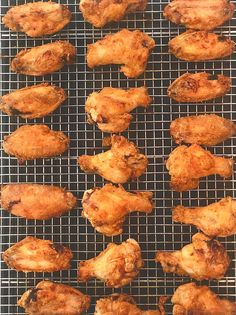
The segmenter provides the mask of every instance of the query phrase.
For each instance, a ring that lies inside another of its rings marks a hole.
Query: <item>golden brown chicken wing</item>
[[[193,189],[198,187],[200,178],[214,174],[217,174],[225,178],[232,176],[234,160],[215,156],[208,151],[203,149],[199,146],[194,144],[189,147],[183,145],[176,148],[170,155],[166,163],[167,170],[168,170],[171,177],[171,186],[174,190],[179,192],[188,190]]]
[[[223,96],[230,91],[231,87],[231,79],[222,75],[218,75],[216,80],[210,77],[212,75],[205,72],[199,73],[186,73],[179,77],[172,83],[168,89],[168,96],[178,102],[189,102],[193,103],[197,102],[201,102],[209,100]]]
[[[80,9],[83,15],[84,19],[91,23],[94,27],[102,27],[106,24],[113,21],[118,21],[122,19],[126,14],[131,13],[137,11],[141,11],[145,10],[147,4],[147,0],[101,0],[97,1],[91,0],[80,0]]]
[[[140,192],[132,193],[126,192],[122,186],[117,187],[111,184],[107,184],[102,188],[98,188],[98,187],[85,191],[82,201],[83,211],[82,216],[86,218],[90,221],[92,225],[98,232],[102,233],[107,236],[112,236],[116,235],[121,234],[123,230],[122,226],[128,214],[137,211],[147,213],[151,213],[153,208],[152,199],[152,192]]]
[[[188,31],[170,40],[169,44],[169,52],[176,56],[178,58],[187,61],[202,61],[223,58],[230,55],[234,52],[235,44],[232,40],[224,36],[211,33],[204,31]]]
[[[129,126],[132,119],[132,115],[128,114],[134,109],[138,107],[142,107],[147,108],[151,102],[151,98],[149,97],[147,89],[144,87],[136,88],[125,90],[117,88],[105,87],[99,92],[94,92],[90,94],[86,102],[85,109],[87,113],[88,117],[88,122],[92,124],[95,123],[97,124],[98,128],[104,132],[117,133],[125,131]]]
[[[73,45],[66,41],[58,41],[46,44],[41,46],[37,46],[30,49],[22,50],[18,53],[11,63],[11,70],[17,73],[28,75],[37,76],[41,76],[52,73],[61,69],[63,66],[72,64],[75,58],[76,54],[76,50]]]
[[[188,283],[178,287],[174,294],[172,298],[172,303],[174,304],[173,311],[173,315],[182,315],[186,314],[197,315],[236,315],[236,303],[231,302],[225,299],[221,299],[212,291],[206,286],[198,286],[194,283]]]
[[[68,269],[70,268],[70,262],[73,256],[71,250],[61,244],[54,244],[52,241],[39,239],[29,236],[7,249],[2,255],[5,262],[9,267],[18,271],[29,272],[51,272]]]
[[[111,136],[111,149],[103,153],[98,154],[93,156],[85,155],[78,157],[78,163],[80,167],[84,172],[89,173],[95,173],[114,183],[124,183],[131,179],[135,179],[142,175],[147,167],[148,163],[147,157],[144,155],[139,153],[138,149],[133,142],[129,142],[125,137],[121,136]]]
[[[66,98],[66,95],[63,89],[53,85],[46,83],[36,85],[23,88],[7,94],[0,98],[0,109],[4,112],[10,116],[13,115],[18,115],[25,119],[29,119],[40,118],[45,116],[51,113],[59,107]]]
[[[3,18],[2,21],[5,26],[14,31],[20,31],[25,33],[31,37],[39,37],[45,35],[50,35],[55,33],[61,30],[66,25],[70,22],[71,18],[71,13],[69,9],[64,5],[63,5],[49,1],[49,2],[40,2],[28,3],[12,7]]]
[[[31,160],[41,158],[48,158],[60,155],[65,152],[68,148],[69,144],[69,139],[63,132],[50,130],[46,125],[23,125],[17,129],[11,134],[5,137],[2,145],[5,152],[10,155],[17,157],[20,161]]]
[[[73,194],[61,188],[56,186],[33,184],[10,184],[1,186],[1,205],[3,209],[14,215],[30,219],[44,220],[49,219],[54,217],[58,217],[67,212],[68,212],[76,206],[77,200],[73,195]]]
[[[93,68],[97,66],[112,64],[121,64],[121,70],[127,77],[132,78],[140,76],[145,70],[148,58],[152,50],[155,46],[155,42],[151,37],[144,33],[139,30],[131,31],[124,29],[116,33],[108,35],[103,38],[95,43],[88,46],[87,61],[89,68]]]
[[[175,273],[179,275],[183,275],[188,276],[199,281],[206,279],[219,279],[223,278],[228,268],[230,263],[230,259],[223,245],[219,241],[211,239],[201,233],[196,233],[192,238],[192,243],[185,246],[180,250],[172,252],[158,251],[156,255],[156,262],[159,262],[162,266],[164,272],[168,272]]]
[[[214,114],[207,115],[189,116],[179,118],[173,121],[170,126],[170,133],[173,138],[177,144],[181,144],[183,142],[191,144],[195,144],[207,146],[213,146],[228,139],[236,134],[236,126],[233,122],[229,120]]]
[[[139,270],[143,267],[143,261],[141,257],[141,251],[139,245],[134,239],[129,239],[119,245],[112,243],[108,244],[107,248],[103,251],[96,257],[85,261],[80,261],[78,268],[78,281],[87,281],[92,278],[97,278],[104,282],[109,287],[119,288],[128,284],[139,274]]]
[[[164,17],[174,23],[183,25],[187,28],[191,29],[204,30],[211,30],[223,24],[229,20],[233,17],[234,9],[234,4],[227,0],[173,0],[165,7],[164,12]]]
[[[90,305],[90,297],[82,293],[78,290],[70,286],[49,281],[40,281],[36,287],[25,292],[20,299],[17,304],[21,307],[25,309],[25,312],[29,315],[80,315],[88,309]]]

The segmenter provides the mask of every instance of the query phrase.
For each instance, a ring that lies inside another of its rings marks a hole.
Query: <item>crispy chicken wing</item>
[[[175,222],[182,222],[186,224],[192,224],[196,226],[200,229],[207,235],[211,237],[219,236],[220,237],[225,237],[236,234],[236,201],[230,197],[226,197],[217,202],[204,207],[192,208],[188,208],[181,206],[177,206],[173,211],[172,217]]]
[[[139,273],[139,271],[143,266],[143,261],[141,255],[141,251],[139,245],[134,239],[129,239],[119,245],[112,243],[108,244],[107,248],[103,251],[96,257],[85,261],[80,261],[78,268],[78,281],[87,281],[92,278],[97,278],[104,282],[109,287],[119,288],[124,286],[131,282]]]
[[[102,27],[106,24],[113,21],[118,21],[122,19],[126,14],[131,13],[137,11],[141,11],[145,10],[147,4],[147,0],[101,0],[97,1],[91,0],[80,0],[80,9],[82,13],[84,18],[94,26],[97,27]]]
[[[124,29],[116,33],[108,35],[103,38],[95,43],[88,46],[87,59],[88,64],[89,68],[93,68],[97,66],[103,65],[114,64],[121,64],[121,70],[127,77],[132,78],[140,76],[145,70],[148,58],[152,50],[155,46],[155,42],[151,37],[144,33],[139,30],[131,31]]]
[[[37,76],[41,76],[52,73],[61,69],[63,66],[72,64],[74,60],[76,54],[76,50],[73,45],[66,41],[57,41],[51,43],[45,44],[41,46],[37,46],[30,49],[21,50],[11,62],[11,70],[17,73],[28,75]]]
[[[83,210],[82,215],[83,217],[88,218],[92,225],[98,232],[102,233],[107,236],[112,236],[116,235],[121,234],[123,230],[122,226],[128,214],[137,211],[147,213],[151,213],[153,208],[152,199],[152,192],[140,192],[132,193],[126,192],[122,186],[117,187],[111,184],[107,184],[102,188],[98,188],[98,187],[85,191],[82,201]]]
[[[156,262],[159,262],[162,266],[164,272],[168,272],[175,273],[179,275],[183,275],[188,276],[195,279],[199,281],[206,279],[219,279],[223,278],[228,268],[230,263],[230,259],[223,245],[219,241],[211,239],[201,233],[196,233],[192,238],[192,243],[185,246],[180,250],[172,252],[158,251],[156,255]]]
[[[212,291],[206,286],[198,286],[194,283],[188,283],[178,287],[174,294],[172,298],[172,303],[174,304],[173,311],[173,315],[182,315],[186,314],[197,315],[236,315],[236,303],[231,302],[225,299],[221,299]]]
[[[187,28],[191,29],[206,30],[211,30],[223,24],[229,20],[233,17],[234,9],[234,4],[227,0],[173,0],[165,7],[164,12],[164,17],[174,23],[183,25]]]
[[[0,98],[0,109],[4,112],[10,116],[13,115],[18,115],[25,119],[29,119],[40,118],[45,116],[51,113],[59,107],[66,98],[66,95],[63,89],[53,85],[46,83],[36,85],[23,88],[7,94]]]
[[[61,244],[54,244],[52,241],[39,239],[29,236],[7,249],[2,255],[5,262],[9,267],[18,271],[29,272],[51,272],[68,269],[70,268],[70,262],[73,256],[71,250]]]
[[[40,2],[28,3],[12,7],[3,18],[2,21],[5,26],[14,31],[20,31],[25,33],[31,37],[39,37],[45,35],[50,35],[55,33],[61,30],[66,25],[70,22],[71,18],[71,13],[69,9],[64,5],[63,5],[49,1],[49,2]]]
[[[218,144],[228,139],[236,134],[236,124],[229,120],[214,114],[207,115],[189,116],[179,118],[173,121],[170,126],[170,133],[173,138],[177,144],[181,144],[183,142],[191,144],[195,144],[207,146],[213,146]]]
[[[230,55],[234,52],[235,44],[232,40],[224,36],[211,33],[204,31],[188,31],[170,40],[169,44],[169,52],[176,56],[177,58],[188,61],[202,61],[222,58]]]
[[[231,87],[231,79],[222,75],[218,75],[216,80],[211,78],[211,74],[204,72],[199,73],[186,73],[178,78],[172,83],[168,89],[168,96],[178,102],[190,102],[194,103],[197,102],[201,102],[209,100],[223,96],[230,91]]]
[[[138,149],[133,142],[129,142],[125,137],[121,136],[114,136],[114,134],[111,138],[111,149],[103,153],[98,154],[93,156],[85,155],[78,157],[78,163],[80,167],[84,172],[89,173],[95,173],[114,183],[125,183],[129,180],[135,179],[142,175],[147,167],[148,163],[147,157],[144,155],[139,153]]]
[[[134,109],[138,107],[142,107],[147,108],[151,102],[151,98],[149,97],[147,89],[145,87],[135,88],[125,90],[117,88],[105,87],[99,92],[94,92],[90,94],[86,102],[85,109],[88,116],[88,122],[92,124],[95,123],[97,124],[98,128],[104,132],[117,133],[125,131],[129,126],[132,119],[132,115],[128,114]]]
[[[11,184],[7,185],[1,185],[1,205],[3,209],[14,215],[26,218],[27,219],[46,220],[54,217],[58,217],[67,212],[68,212],[76,206],[77,200],[75,196],[71,193],[62,188],[55,186],[48,185],[30,184]]]
[[[200,178],[211,175],[216,174],[220,175],[222,177],[226,178],[232,176],[234,160],[215,156],[208,151],[204,149],[197,145],[194,144],[189,147],[183,145],[176,148],[170,155],[166,163],[167,170],[168,170],[171,177],[171,186],[174,190],[179,192],[188,190],[193,189],[198,187]]]
[[[25,309],[25,312],[30,315],[80,315],[88,309],[90,305],[90,297],[82,293],[78,290],[70,286],[49,281],[40,281],[35,288],[30,289],[24,293],[18,302],[19,306]]]

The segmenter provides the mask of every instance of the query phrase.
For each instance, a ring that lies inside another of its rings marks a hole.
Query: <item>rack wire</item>
[[[139,306],[145,309],[155,309],[158,297],[165,295],[170,296],[180,284],[190,282],[189,278],[163,273],[161,267],[154,262],[156,250],[177,250],[191,241],[191,236],[197,231],[194,227],[173,223],[171,217],[171,209],[178,204],[189,206],[202,206],[216,201],[225,196],[235,197],[235,176],[226,181],[216,176],[211,176],[202,180],[198,189],[189,192],[177,193],[169,189],[169,176],[165,167],[165,161],[175,146],[170,137],[169,130],[170,122],[175,118],[198,113],[214,113],[236,121],[236,111],[234,106],[236,99],[236,90],[235,86],[236,66],[235,55],[226,59],[211,62],[189,63],[178,60],[169,54],[167,46],[169,40],[185,30],[181,27],[177,27],[164,19],[161,12],[168,1],[149,0],[146,12],[131,14],[121,22],[111,24],[102,29],[95,29],[83,20],[76,0],[61,0],[60,3],[68,5],[73,14],[72,23],[58,34],[40,39],[32,39],[21,33],[11,32],[2,25],[0,35],[2,62],[0,76],[1,92],[5,94],[12,90],[35,84],[44,81],[53,83],[64,88],[68,94],[68,100],[50,116],[40,119],[26,121],[18,117],[9,117],[0,112],[0,129],[1,139],[21,125],[26,124],[43,123],[56,130],[63,130],[71,139],[69,151],[59,158],[30,161],[20,166],[15,158],[7,156],[1,148],[0,154],[1,164],[1,183],[31,183],[52,184],[67,188],[78,197],[78,208],[61,217],[45,221],[30,221],[12,216],[1,209],[1,251],[5,250],[28,235],[60,242],[70,247],[74,254],[71,270],[52,273],[24,273],[11,270],[2,262],[1,267],[1,315],[24,314],[23,310],[17,307],[16,302],[26,289],[32,287],[44,279],[62,282],[78,288],[92,297],[92,304],[87,314],[93,314],[96,300],[113,292],[124,292],[133,296]],[[134,119],[125,135],[131,140],[148,156],[149,164],[147,172],[137,182],[129,183],[124,187],[131,190],[148,190],[154,192],[155,210],[148,216],[139,213],[133,214],[126,220],[123,234],[117,237],[109,238],[97,233],[85,219],[81,217],[81,198],[85,190],[102,185],[104,181],[98,176],[84,174],[76,164],[76,157],[83,154],[96,154],[102,151],[102,139],[104,135],[95,127],[87,124],[84,109],[85,100],[90,93],[101,89],[106,86],[128,88],[146,85],[153,100],[151,107],[145,112],[139,109],[134,111]],[[87,45],[99,39],[110,32],[115,32],[123,28],[143,30],[155,39],[156,46],[149,60],[145,74],[137,79],[128,79],[119,72],[119,66],[105,66],[92,70],[88,69],[85,58]],[[139,242],[145,262],[145,266],[138,277],[132,281],[130,285],[118,290],[106,288],[102,282],[95,280],[79,285],[76,280],[77,261],[92,258],[105,248],[109,242],[121,242],[131,237]],[[17,74],[10,71],[9,66],[11,59],[22,49],[54,41],[59,39],[68,40],[77,47],[77,59],[74,65],[63,68],[60,72],[36,78]],[[171,82],[186,71],[205,71],[215,74],[224,73],[232,78],[233,84],[231,92],[223,98],[200,104],[180,104],[170,100],[167,96],[166,90]],[[201,282],[208,285],[218,294],[231,300],[236,300],[235,274],[236,270],[235,254],[236,246],[236,236],[221,239],[233,261],[225,277],[219,281],[207,281]],[[235,137],[210,149],[211,152],[228,157],[235,157],[236,149]],[[216,31],[236,39],[236,17]],[[11,6],[25,3],[27,1],[1,0],[1,18]],[[171,314],[172,307],[169,299],[166,306],[167,314]]]

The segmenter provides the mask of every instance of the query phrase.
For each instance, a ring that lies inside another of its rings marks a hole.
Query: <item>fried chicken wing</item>
[[[85,109],[88,116],[88,122],[92,124],[95,123],[97,124],[98,128],[104,132],[117,133],[125,131],[129,126],[132,119],[132,115],[128,114],[134,109],[138,107],[142,107],[147,108],[151,102],[151,98],[149,97],[147,89],[145,87],[135,88],[125,90],[117,88],[105,87],[99,92],[94,92],[90,94],[86,102]]]
[[[171,177],[171,186],[174,190],[179,192],[188,190],[193,189],[198,187],[200,178],[211,175],[216,174],[220,175],[222,177],[226,178],[232,176],[234,160],[215,156],[208,151],[195,144],[194,144],[189,147],[183,145],[176,148],[170,155],[166,163],[167,170],[168,170]]]
[[[45,35],[50,35],[56,33],[62,29],[70,22],[71,18],[71,13],[69,9],[64,5],[49,1],[49,2],[40,2],[28,3],[12,7],[3,18],[2,21],[5,26],[14,31],[20,31],[25,33],[31,37],[39,37]]]
[[[41,46],[37,46],[30,49],[21,50],[11,62],[11,70],[17,73],[34,76],[41,76],[52,73],[61,69],[63,66],[72,64],[75,58],[76,53],[76,49],[73,45],[66,41],[58,41],[46,44]]]
[[[25,312],[29,315],[80,315],[88,309],[90,305],[90,297],[87,295],[85,295],[78,290],[70,286],[49,281],[40,281],[35,288],[30,289],[24,293],[20,299],[17,304],[21,307],[25,309]]]
[[[131,31],[124,29],[116,33],[108,35],[103,38],[95,43],[88,46],[87,61],[89,68],[93,68],[97,66],[112,64],[121,64],[121,70],[126,76],[130,78],[134,78],[139,76],[145,71],[148,58],[152,50],[155,46],[155,42],[151,37],[144,33],[139,30]]]
[[[189,116],[179,118],[173,121],[170,126],[170,134],[174,139],[177,144],[181,144],[183,142],[191,144],[195,144],[207,146],[213,146],[218,144],[228,139],[236,134],[236,124],[229,120],[214,114],[207,115]]]
[[[62,188],[55,186],[48,185],[30,184],[11,184],[7,185],[1,185],[1,205],[3,209],[14,215],[26,218],[27,219],[46,220],[54,217],[58,217],[71,210],[76,206],[77,200],[75,196],[71,193]]]
[[[82,12],[84,19],[91,23],[94,26],[99,28],[110,22],[114,21],[118,21],[122,19],[126,14],[131,13],[137,11],[141,11],[145,10],[147,4],[147,0],[101,0],[97,1],[91,0],[80,0],[80,11]]]
[[[172,303],[174,304],[173,311],[173,315],[182,315],[186,314],[197,315],[236,315],[236,303],[231,302],[225,299],[221,299],[212,291],[206,286],[198,286],[194,283],[188,283],[178,287],[174,294],[172,298]]]
[[[2,111],[10,116],[14,115],[18,115],[25,119],[29,119],[40,118],[45,116],[51,113],[59,107],[66,98],[66,95],[63,89],[53,85],[46,83],[36,85],[23,88],[7,94],[0,98],[0,108]]]
[[[202,61],[223,58],[230,55],[234,53],[235,43],[231,40],[224,36],[211,33],[204,31],[188,31],[172,39],[168,44],[169,48],[169,52],[176,56],[178,58],[187,61]]]
[[[162,266],[164,272],[168,272],[175,273],[181,275],[188,276],[199,281],[206,279],[219,279],[223,278],[228,268],[230,263],[230,259],[223,245],[219,241],[211,239],[201,233],[196,233],[192,238],[192,243],[185,246],[180,250],[172,252],[158,251],[156,255],[156,262],[159,262]]]
[[[85,261],[80,261],[78,268],[78,281],[87,281],[92,278],[97,278],[102,281],[104,281],[107,286],[117,288],[125,286],[129,283],[139,274],[139,270],[143,267],[143,261],[141,257],[141,251],[139,245],[134,239],[129,239],[119,245],[112,243],[108,244],[107,248],[103,251],[96,257]]]
[[[125,183],[129,180],[135,179],[142,175],[147,167],[148,163],[147,157],[144,155],[139,153],[138,149],[133,142],[129,142],[125,137],[121,136],[117,136],[113,135],[111,138],[111,149],[103,153],[98,154],[93,156],[85,155],[78,157],[78,163],[80,167],[84,172],[89,173],[95,173],[114,183]]]
[[[178,102],[189,102],[193,103],[197,102],[201,102],[209,100],[223,96],[230,91],[231,87],[231,79],[223,75],[218,75],[216,80],[211,78],[211,74],[204,72],[199,73],[186,73],[179,77],[172,83],[168,89],[168,96]]]
[[[191,29],[204,30],[211,30],[223,24],[232,18],[234,13],[235,5],[228,0],[172,0],[164,9],[164,17],[174,23],[183,25],[187,28]]]
[[[54,244],[52,241],[39,239],[29,236],[9,248],[4,252],[2,256],[4,261],[9,267],[18,271],[29,272],[51,272],[68,269],[70,268],[70,262],[73,256],[71,250],[61,244]]]
[[[46,125],[23,125],[17,129],[11,134],[5,137],[2,145],[5,152],[10,155],[17,157],[20,161],[31,160],[41,158],[48,158],[60,155],[65,152],[68,148],[69,144],[69,139],[63,132],[50,130]]]

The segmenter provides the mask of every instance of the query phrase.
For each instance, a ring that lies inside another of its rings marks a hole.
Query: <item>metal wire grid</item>
[[[53,159],[30,161],[23,165],[19,165],[16,159],[8,157],[1,149],[1,183],[29,182],[60,185],[67,188],[78,196],[78,208],[61,217],[45,221],[30,221],[10,215],[1,210],[1,245],[3,251],[28,235],[64,243],[70,247],[74,254],[71,270],[52,273],[25,273],[9,270],[3,262],[1,268],[1,315],[22,314],[23,310],[17,307],[16,302],[26,289],[32,287],[43,279],[49,279],[71,285],[92,296],[92,303],[88,314],[93,314],[95,301],[102,296],[117,292],[124,292],[134,296],[138,304],[145,309],[155,309],[158,296],[171,295],[180,284],[190,282],[189,278],[163,273],[161,267],[154,262],[155,253],[158,249],[177,250],[191,241],[191,236],[197,231],[194,227],[173,223],[171,217],[171,208],[179,204],[187,206],[200,206],[208,204],[228,195],[235,197],[235,177],[225,181],[217,176],[211,176],[202,180],[198,189],[180,194],[169,190],[169,178],[164,162],[175,146],[171,139],[168,131],[170,122],[175,118],[198,113],[215,113],[236,121],[236,112],[233,107],[236,99],[235,79],[236,71],[235,56],[222,60],[205,63],[188,63],[178,60],[167,52],[168,40],[185,30],[163,20],[162,11],[168,0],[150,0],[146,12],[131,14],[120,23],[114,23],[102,29],[95,29],[84,21],[75,0],[62,0],[61,3],[68,5],[73,13],[73,19],[69,26],[58,34],[40,39],[30,39],[23,34],[10,32],[1,25],[2,64],[1,71],[1,89],[3,94],[15,89],[45,81],[51,82],[64,88],[68,94],[68,100],[50,116],[40,119],[25,121],[18,117],[9,117],[0,113],[0,127],[1,139],[22,124],[44,123],[56,130],[63,130],[71,139],[69,151],[62,156]],[[129,88],[146,84],[153,99],[153,105],[145,112],[141,109],[134,111],[134,120],[124,135],[136,143],[149,159],[148,171],[137,181],[124,186],[128,189],[150,190],[154,192],[155,209],[151,215],[133,214],[126,219],[123,235],[111,238],[106,237],[94,231],[89,222],[81,217],[81,200],[84,190],[103,185],[103,181],[99,176],[83,174],[76,164],[76,157],[82,154],[95,154],[102,151],[101,141],[104,136],[96,127],[87,124],[84,109],[86,97],[95,90],[99,90],[106,86]],[[88,69],[85,59],[87,44],[94,42],[110,32],[115,32],[123,28],[143,30],[155,39],[156,46],[149,60],[147,70],[144,75],[134,80],[130,80],[120,73],[118,66],[107,66],[98,68],[92,71]],[[139,276],[129,285],[119,290],[107,289],[102,282],[94,280],[84,284],[78,284],[76,280],[77,261],[92,258],[105,248],[110,241],[119,243],[130,237],[136,239],[141,246],[145,265]],[[68,40],[77,47],[77,59],[74,65],[63,68],[60,72],[38,78],[15,74],[9,70],[10,60],[22,49],[53,41],[59,39]],[[215,74],[224,73],[233,79],[233,89],[226,97],[202,104],[179,104],[170,100],[166,95],[166,89],[173,80],[187,71],[204,71]],[[217,293],[232,300],[236,299],[235,277],[236,267],[235,260],[236,238],[233,236],[221,239],[232,258],[232,262],[225,278],[219,281],[201,282],[209,285]],[[236,151],[235,138],[209,149],[216,154],[234,158]],[[234,40],[236,36],[236,18],[216,31],[225,34],[230,34]],[[9,7],[27,2],[1,0],[1,17],[5,14]],[[166,307],[167,314],[171,314],[171,304],[169,300]]]

